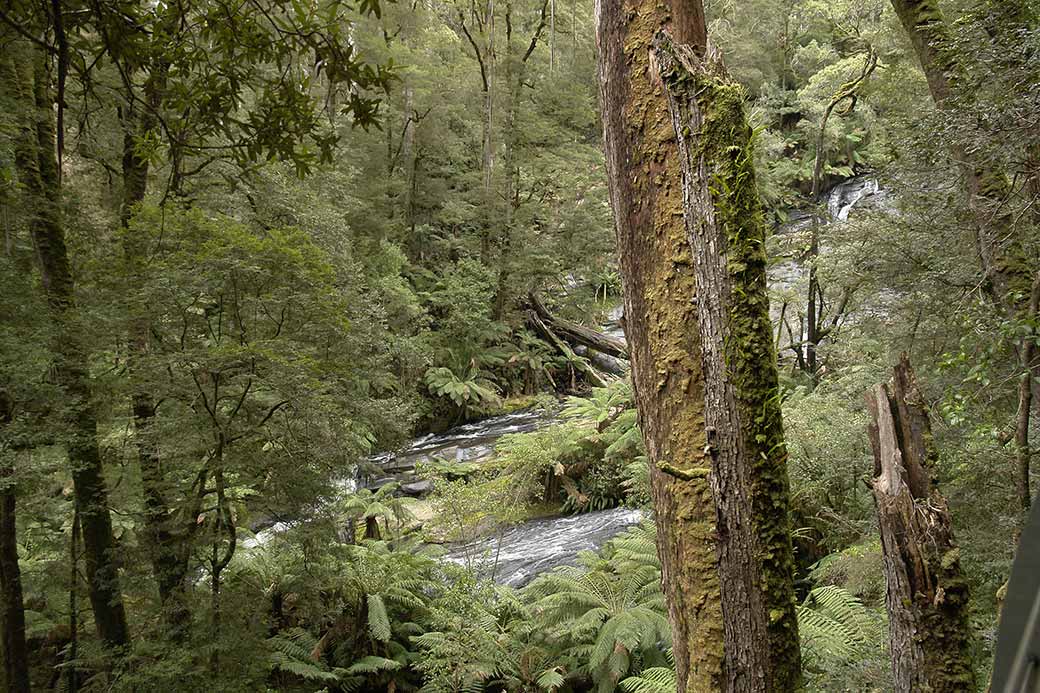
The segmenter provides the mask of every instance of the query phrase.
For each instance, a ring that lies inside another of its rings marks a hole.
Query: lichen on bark
[[[662,82],[666,88],[684,176],[684,209],[698,292],[698,318],[705,383],[706,420],[712,463],[711,487],[717,514],[718,556],[725,637],[724,689],[753,691],[794,690],[800,685],[800,658],[793,586],[794,563],[789,521],[789,492],[775,353],[769,316],[766,277],[765,224],[753,168],[752,133],[744,113],[744,90],[727,75],[717,55],[709,51],[702,57],[686,46],[676,46],[663,31],[656,37],[653,56]]]
[[[714,514],[709,486],[704,478],[684,479],[680,476],[706,466],[703,385],[697,326],[696,284],[692,271],[692,256],[684,225],[681,169],[663,88],[653,79],[648,55],[655,33],[666,26],[687,37],[703,33],[703,15],[696,14],[700,3],[682,1],[600,0],[596,9],[606,156],[624,285],[626,331],[629,341],[634,393],[651,469],[652,492],[664,586],[672,625],[678,691],[720,691],[723,636],[714,543]],[[679,475],[662,470],[661,463]]]

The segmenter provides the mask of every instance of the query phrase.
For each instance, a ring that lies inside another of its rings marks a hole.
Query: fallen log
[[[928,691],[936,693],[954,693],[975,690],[969,624],[968,584],[959,561],[959,552],[952,533],[948,505],[936,486],[932,475],[937,457],[927,410],[908,359],[904,353],[890,383],[876,385],[866,396],[872,419],[869,431],[876,464],[872,486],[876,503],[887,587],[886,604],[889,615],[890,655],[896,692]]]
[[[592,350],[618,358],[628,359],[627,346],[624,341],[571,321],[552,315],[535,293],[531,292],[528,296],[530,306],[534,312],[553,332],[572,344],[579,344],[587,347]]]
[[[552,329],[533,311],[528,311],[528,321],[540,336],[555,347],[563,355],[568,359],[575,369],[583,373],[591,384],[595,387],[606,387],[607,383],[600,373],[590,365],[588,361],[576,355],[566,342],[556,335]]]
[[[614,357],[588,348],[582,345],[574,346],[574,351],[577,355],[582,356],[588,359],[592,365],[600,371],[611,375],[620,377],[626,375],[628,371],[627,364],[620,359]]]

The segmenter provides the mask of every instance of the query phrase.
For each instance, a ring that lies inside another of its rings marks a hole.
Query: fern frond
[[[389,620],[385,604],[380,596],[375,594],[370,594],[367,598],[369,630],[373,638],[379,641],[384,642],[388,641],[392,634]]]
[[[356,662],[346,669],[347,673],[352,675],[377,673],[381,671],[393,671],[401,668],[401,663],[395,660],[371,655],[364,657]]]

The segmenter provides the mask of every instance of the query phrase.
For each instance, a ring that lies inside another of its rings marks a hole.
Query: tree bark
[[[685,479],[664,470],[702,469],[705,444],[704,384],[697,328],[696,281],[691,271],[692,255],[683,218],[682,172],[663,86],[652,76],[649,55],[655,33],[669,28],[677,41],[706,46],[706,26],[701,3],[666,0],[656,3],[639,0],[598,0],[596,9],[600,88],[606,159],[624,287],[625,327],[631,361],[634,396],[648,457],[663,584],[672,628],[678,692],[719,690],[722,683],[723,633],[718,576],[715,570],[715,519],[709,486],[704,478]]]
[[[28,693],[30,689],[28,658],[25,630],[25,618],[20,568],[18,560],[16,520],[17,514],[17,492],[14,478],[13,457],[16,453],[4,441],[0,441],[0,455],[10,459],[0,461],[0,622],[4,668],[5,690],[11,693]],[[13,417],[13,402],[0,390],[0,426],[9,426]]]
[[[706,454],[712,470],[709,478],[716,510],[718,564],[724,632],[723,691],[789,691],[801,686],[800,653],[795,608],[793,551],[790,538],[789,491],[778,382],[766,283],[765,223],[754,174],[751,132],[743,107],[744,89],[729,77],[716,53],[699,56],[688,46],[675,46],[664,31],[656,37],[652,57],[666,89],[678,146],[683,182],[684,213],[698,291],[696,301],[705,387]]]
[[[74,486],[76,506],[80,515],[90,599],[99,637],[111,648],[123,648],[130,642],[122,600],[118,564],[101,458],[97,443],[97,422],[91,403],[91,391],[85,351],[75,328],[74,282],[68,260],[60,209],[60,187],[54,145],[53,103],[50,97],[44,57],[34,52],[32,59],[21,65],[11,56],[9,70],[19,103],[34,116],[21,124],[15,148],[15,166],[26,193],[33,201],[30,225],[43,287],[60,334],[54,346],[58,361],[54,372],[67,397],[66,416],[69,428],[67,450]]]
[[[937,456],[931,432],[929,416],[908,359],[904,353],[889,385],[878,385],[866,395],[873,422],[869,429],[875,460],[873,487],[881,536],[887,587],[886,602],[889,615],[890,654],[896,692],[929,691],[947,693],[975,690],[975,676],[971,665],[968,585],[959,562],[959,552],[953,536],[947,503],[934,484],[933,471]]]

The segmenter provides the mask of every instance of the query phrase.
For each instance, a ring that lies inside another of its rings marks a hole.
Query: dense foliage
[[[597,329],[617,307],[620,287],[601,147],[591,1],[377,3],[192,0],[178,3],[13,1],[0,14],[0,483],[2,534],[17,553],[32,687],[37,690],[332,691],[674,691],[668,621],[654,539],[647,463],[630,385],[588,347],[558,343],[529,311],[536,292],[557,316]],[[938,483],[948,500],[970,585],[976,670],[989,671],[998,612],[1023,514],[1021,468],[1037,418],[1026,404],[1026,450],[1015,442],[1023,388],[1036,388],[1022,345],[1039,347],[1037,311],[1008,318],[982,268],[957,150],[998,163],[1009,182],[1005,201],[1031,277],[1040,251],[1040,40],[1035,17],[983,0],[944,1],[965,81],[950,107],[935,109],[910,44],[887,0],[711,0],[710,33],[745,93],[755,131],[756,170],[771,222],[771,295],[793,495],[803,667],[812,690],[889,690],[883,581],[863,394],[905,350],[918,366],[940,453]],[[480,541],[533,519],[621,508],[642,509],[645,521],[518,590],[494,583],[495,557]],[[415,471],[429,492],[405,494],[397,481],[359,489],[376,452],[401,448],[411,438],[507,412],[538,410],[544,426],[496,439],[487,459],[425,458]],[[113,644],[95,622],[88,520],[110,517],[111,553],[130,638]],[[77,466],[86,431],[108,496],[97,508],[85,503]],[[68,296],[59,298],[39,240],[57,228],[67,250]],[[843,216],[822,192],[851,178],[872,192]]]

